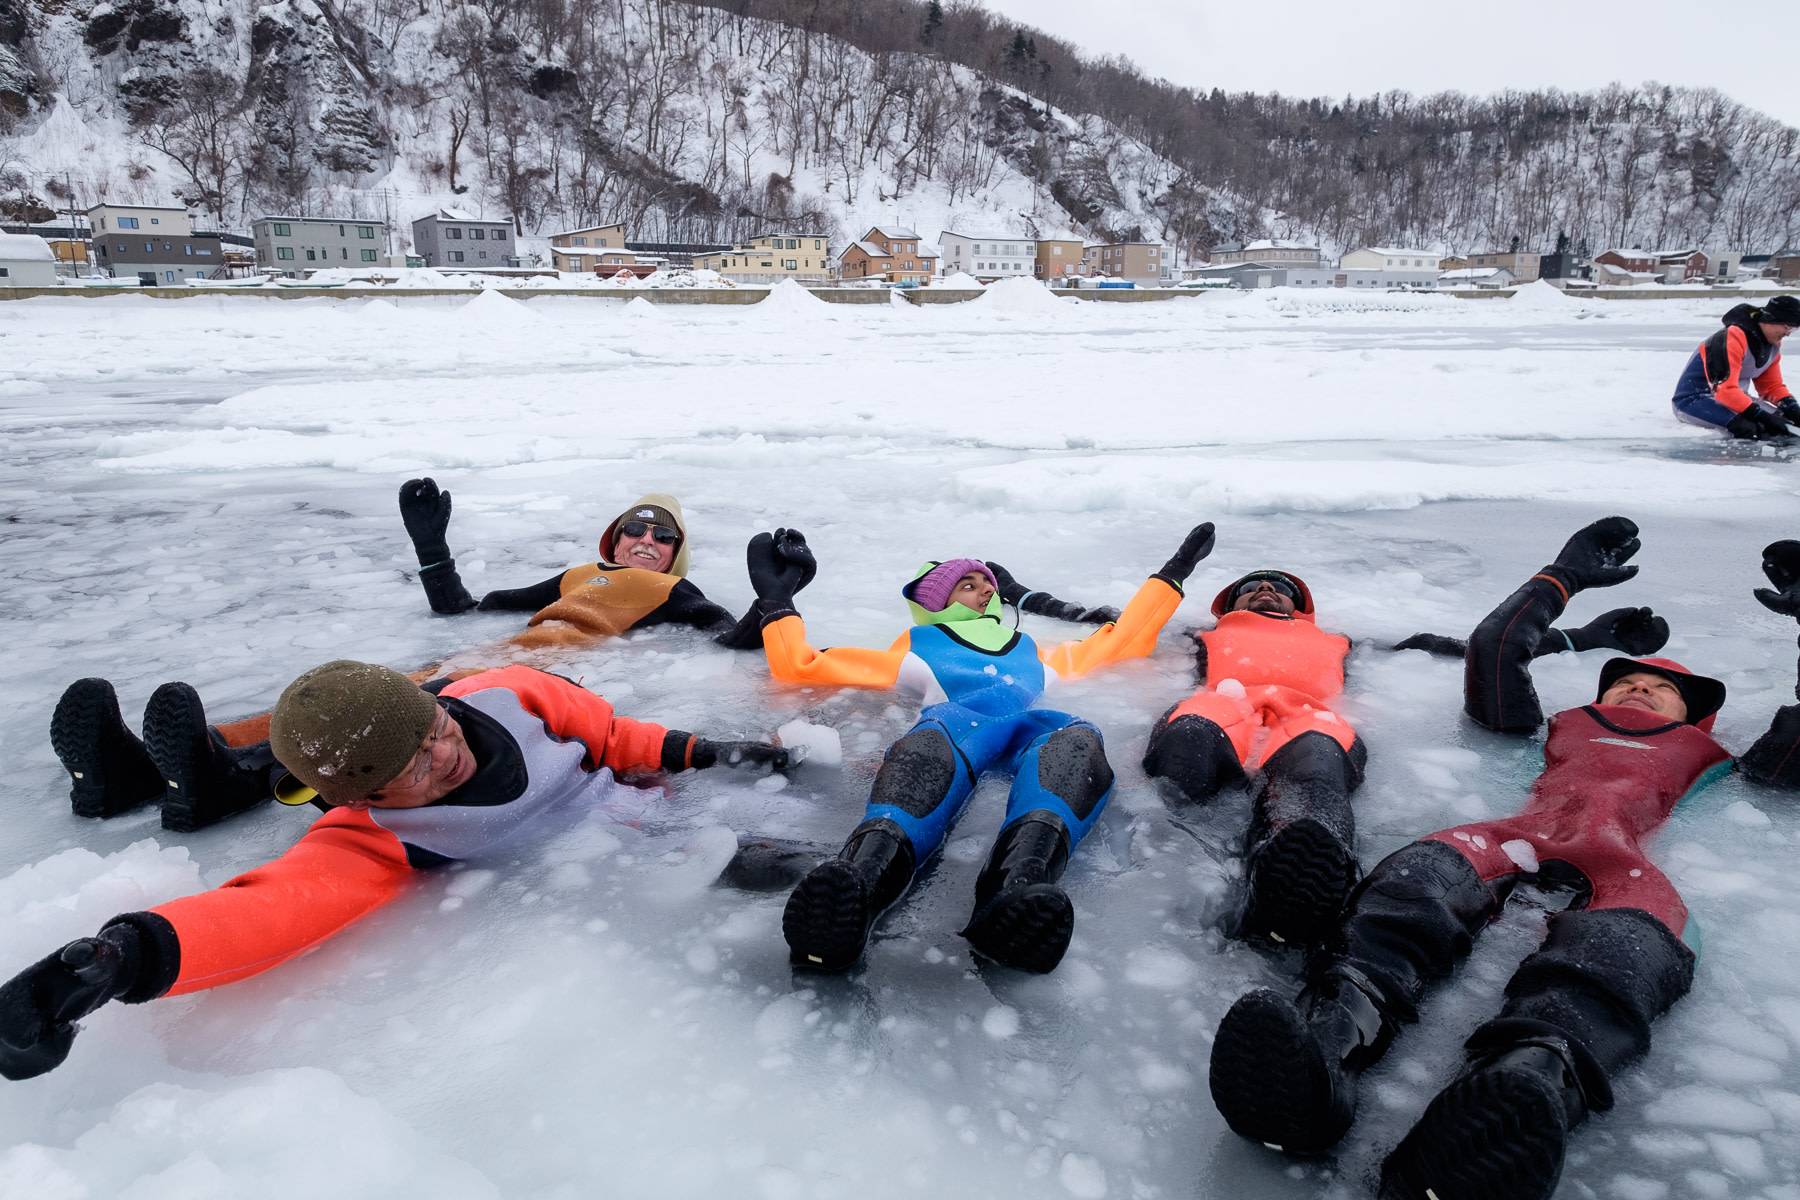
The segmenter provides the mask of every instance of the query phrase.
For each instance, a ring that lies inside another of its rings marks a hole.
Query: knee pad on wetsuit
[[[948,736],[939,728],[925,727],[910,731],[890,746],[872,788],[870,804],[895,808],[912,817],[923,818],[932,813],[949,793],[957,775],[957,753]]]
[[[1379,982],[1391,999],[1417,1004],[1427,981],[1448,975],[1455,963],[1472,949],[1474,936],[1499,909],[1504,894],[1481,878],[1470,860],[1442,843],[1423,841],[1405,846],[1376,865],[1351,894],[1340,929],[1331,944],[1333,956],[1347,960]]]
[[[1267,759],[1263,766],[1265,775],[1336,790],[1346,795],[1362,784],[1367,759],[1366,746],[1358,735],[1348,751],[1332,736],[1317,730],[1309,730],[1291,739]]]
[[[1060,730],[1051,735],[1038,754],[1037,773],[1039,786],[1065,803],[1078,821],[1084,822],[1114,785],[1114,775],[1105,754],[1102,740],[1097,730],[1087,726],[1077,726]]]
[[[1217,723],[1195,714],[1184,714],[1170,721],[1166,714],[1152,734],[1143,762],[1146,774],[1171,780],[1190,800],[1201,801],[1209,799],[1222,787],[1243,780],[1244,774],[1231,740]]]
[[[1502,1018],[1523,1018],[1549,1022],[1581,1042],[1610,1073],[1649,1049],[1650,1023],[1690,989],[1696,957],[1665,924],[1639,908],[1565,911],[1551,916],[1544,945],[1522,962],[1507,986]]]

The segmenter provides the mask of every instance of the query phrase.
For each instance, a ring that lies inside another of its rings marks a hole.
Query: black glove
[[[1061,600],[1046,592],[1032,590],[1019,583],[1009,571],[998,563],[990,562],[985,564],[993,574],[999,589],[998,594],[1003,602],[1022,611],[1077,623],[1104,624],[1119,620],[1120,612],[1117,608],[1106,606],[1087,607],[1077,602]]]
[[[1641,657],[1655,653],[1667,643],[1671,632],[1667,621],[1646,607],[1627,607],[1608,611],[1583,626],[1561,631],[1575,650],[1582,651],[1597,648],[1609,648],[1618,650],[1630,657]]]
[[[1733,417],[1725,426],[1725,430],[1735,438],[1744,439],[1763,439],[1792,436],[1787,424],[1781,417],[1753,402],[1747,409]]]
[[[744,741],[713,741],[696,736],[691,747],[690,756],[691,766],[697,769],[709,768],[716,765],[733,766],[749,765],[758,766],[766,764],[779,771],[788,768],[792,758],[789,749],[760,742]]]
[[[135,982],[141,954],[136,930],[124,924],[105,928],[98,937],[76,940],[31,966],[0,987],[0,1074],[13,1081],[31,1078],[54,1069],[66,1059],[76,1032],[73,1023],[129,990]]]
[[[452,558],[447,543],[447,529],[452,509],[451,493],[441,490],[434,480],[428,477],[409,480],[400,487],[399,504],[404,524],[422,567],[429,567]]]
[[[1773,585],[1774,589],[1758,588],[1753,594],[1764,606],[1775,612],[1800,619],[1800,541],[1782,540],[1771,544],[1764,549],[1762,566],[1765,575]]]
[[[400,489],[399,502],[402,518],[421,565],[419,578],[433,611],[442,614],[454,614],[476,607],[477,603],[460,580],[447,544],[447,528],[452,508],[451,493],[440,490],[434,480],[428,478],[408,480]]]
[[[1598,520],[1580,530],[1568,540],[1553,564],[1545,568],[1545,574],[1552,574],[1573,593],[1587,588],[1612,586],[1634,578],[1640,568],[1625,563],[1641,548],[1636,524],[1627,518],[1615,516]]]
[[[1791,396],[1779,401],[1776,405],[1776,411],[1781,420],[1789,426],[1800,426],[1800,402]]]
[[[798,613],[793,604],[794,595],[816,571],[816,563],[799,530],[779,529],[774,534],[762,533],[753,537],[747,545],[746,558],[750,581],[762,608],[764,624]]]
[[[1008,570],[996,562],[989,561],[985,564],[993,575],[998,588],[998,595],[1004,604],[1018,607],[1021,601],[1031,592],[1024,585],[1020,584]]]
[[[1179,589],[1200,562],[1211,553],[1215,540],[1215,529],[1213,523],[1205,522],[1195,527],[1190,531],[1177,551],[1155,575],[1173,584]]]

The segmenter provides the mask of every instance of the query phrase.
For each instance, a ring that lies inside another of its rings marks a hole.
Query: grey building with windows
[[[252,221],[251,225],[258,266],[290,277],[328,267],[363,267],[387,264],[387,225],[382,221],[363,218],[339,218],[280,216],[265,216]]]
[[[425,267],[476,270],[486,267],[518,266],[518,251],[510,217],[492,220],[475,217],[456,209],[442,209],[413,223],[413,254],[422,259]]]
[[[93,238],[95,265],[99,271],[117,278],[135,278],[148,285],[171,285],[212,275],[224,267],[223,245],[217,233],[194,233],[192,216],[184,209],[172,207],[99,204],[87,210]]]

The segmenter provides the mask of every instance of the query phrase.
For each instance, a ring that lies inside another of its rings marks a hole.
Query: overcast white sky
[[[1336,98],[1399,89],[1420,93],[1455,89],[1480,95],[1510,88],[1586,89],[1614,82],[1712,86],[1791,125],[1800,126],[1800,74],[1793,70],[1792,48],[1800,17],[1790,5],[1712,4],[1663,0],[1512,0],[1474,4],[1461,0],[1294,0],[1267,4],[1233,0],[981,0],[990,10],[1061,36],[1093,55],[1123,53],[1149,74],[1189,86]]]

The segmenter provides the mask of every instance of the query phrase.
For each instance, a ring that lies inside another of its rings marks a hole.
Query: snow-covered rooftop
[[[1419,249],[1374,246],[1361,248],[1362,252],[1366,252],[1378,254],[1385,256],[1413,256],[1436,257],[1436,252]]]
[[[918,239],[920,235],[909,227],[889,226],[876,226],[871,232],[890,239],[902,239],[909,240]]]
[[[1260,250],[1303,250],[1317,252],[1319,247],[1302,242],[1277,239],[1263,239],[1246,244],[1241,248],[1246,252]]]
[[[13,234],[0,232],[0,261],[25,262],[55,262],[55,256],[48,244],[42,237],[28,234]]]

